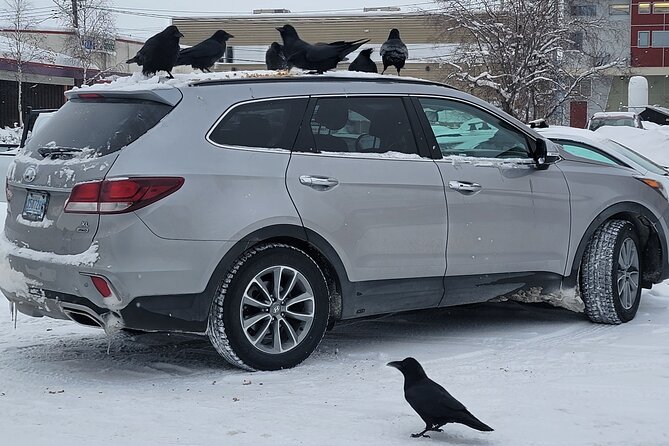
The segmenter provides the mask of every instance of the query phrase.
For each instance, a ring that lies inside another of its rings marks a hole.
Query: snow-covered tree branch
[[[72,11],[72,0],[54,0],[60,12],[59,15],[64,26],[72,33],[66,44],[65,51],[71,56],[79,60],[83,69],[84,84],[88,81],[88,70],[93,69],[104,70],[108,68],[110,56],[115,51],[114,46],[116,31],[114,17],[109,8],[109,0],[77,0],[77,11]]]
[[[15,80],[18,84],[17,97],[18,97],[17,104],[19,120],[19,126],[23,125],[22,89],[25,78],[25,70],[26,66],[29,62],[38,61],[43,62],[48,60],[51,54],[48,50],[40,48],[39,43],[35,34],[30,32],[37,24],[37,20],[31,17],[30,12],[34,6],[27,0],[4,0],[7,16],[7,21],[9,24],[8,30],[0,34],[4,39],[6,48],[3,52],[15,63],[16,67],[14,74]]]
[[[472,91],[499,105],[503,110],[525,121],[542,117],[549,117],[568,99],[576,95],[582,82],[610,68],[618,66],[623,58],[604,53],[600,41],[603,27],[592,17],[572,17],[564,11],[565,3],[552,0],[439,0],[443,8],[437,19],[444,33],[460,33],[463,42],[453,59],[447,62],[453,69],[451,76],[468,86]]]

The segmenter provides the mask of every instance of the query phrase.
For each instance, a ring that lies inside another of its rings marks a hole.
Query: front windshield
[[[603,126],[624,126],[635,127],[634,120],[633,118],[593,118],[590,125],[590,130],[595,130]]]

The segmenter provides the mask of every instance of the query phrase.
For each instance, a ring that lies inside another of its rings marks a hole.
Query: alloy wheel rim
[[[620,303],[624,309],[629,310],[634,304],[639,286],[639,258],[637,249],[634,241],[630,238],[626,238],[622,244],[618,258],[617,273],[617,284]]]
[[[288,352],[298,346],[306,337],[313,323],[315,312],[315,302],[313,290],[305,276],[295,269],[287,266],[277,265],[265,269],[256,275],[249,283],[244,292],[240,308],[240,321],[243,332],[252,346],[265,353],[274,354],[280,354]]]

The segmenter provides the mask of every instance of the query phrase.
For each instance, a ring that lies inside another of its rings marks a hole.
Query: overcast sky
[[[222,15],[228,14],[251,13],[253,9],[266,8],[285,8],[295,12],[318,12],[339,13],[361,11],[363,7],[393,6],[401,6],[404,11],[414,11],[418,8],[430,9],[434,5],[428,0],[419,0],[411,4],[408,0],[342,0],[323,2],[300,0],[263,1],[255,0],[244,0],[235,2],[219,0],[141,0],[137,1],[123,0],[109,0],[113,7],[120,8],[134,8],[133,14],[150,14],[154,13],[170,16],[211,15],[215,13]],[[117,24],[120,34],[136,37],[147,37],[159,31],[169,24],[169,18],[158,18],[127,14],[116,14]],[[30,0],[35,8],[45,8],[53,5],[53,0]],[[43,25],[51,27],[57,26],[57,21],[45,21]],[[0,0],[0,4],[4,10],[4,0]],[[46,16],[47,10],[38,10]]]

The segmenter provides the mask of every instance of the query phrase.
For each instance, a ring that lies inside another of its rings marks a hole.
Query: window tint
[[[294,140],[307,103],[307,98],[298,98],[253,102],[237,106],[227,113],[224,117],[216,126],[209,136],[211,141],[223,145],[262,148],[275,148],[292,149]]]
[[[498,118],[484,111],[469,105],[449,100],[429,98],[418,98],[436,139],[438,146],[444,156],[455,155],[492,158],[528,158],[530,153],[526,137],[522,133]]]
[[[601,162],[613,165],[624,165],[610,157],[605,155],[596,149],[570,142],[564,141],[555,141],[560,144],[561,144],[565,151],[575,156],[587,159]]]
[[[308,128],[304,128],[298,140],[301,149],[328,152],[341,152],[374,153],[397,152],[411,154],[417,154],[417,147],[405,108],[401,98],[359,97],[355,98],[321,98],[317,100]]]
[[[67,148],[90,149],[101,156],[114,152],[130,144],[156,125],[173,108],[165,104],[149,101],[115,100],[107,99],[88,100],[72,99],[68,101],[40,127],[40,131],[35,133],[28,141],[26,145],[27,150],[34,152],[45,146],[53,146]]]

